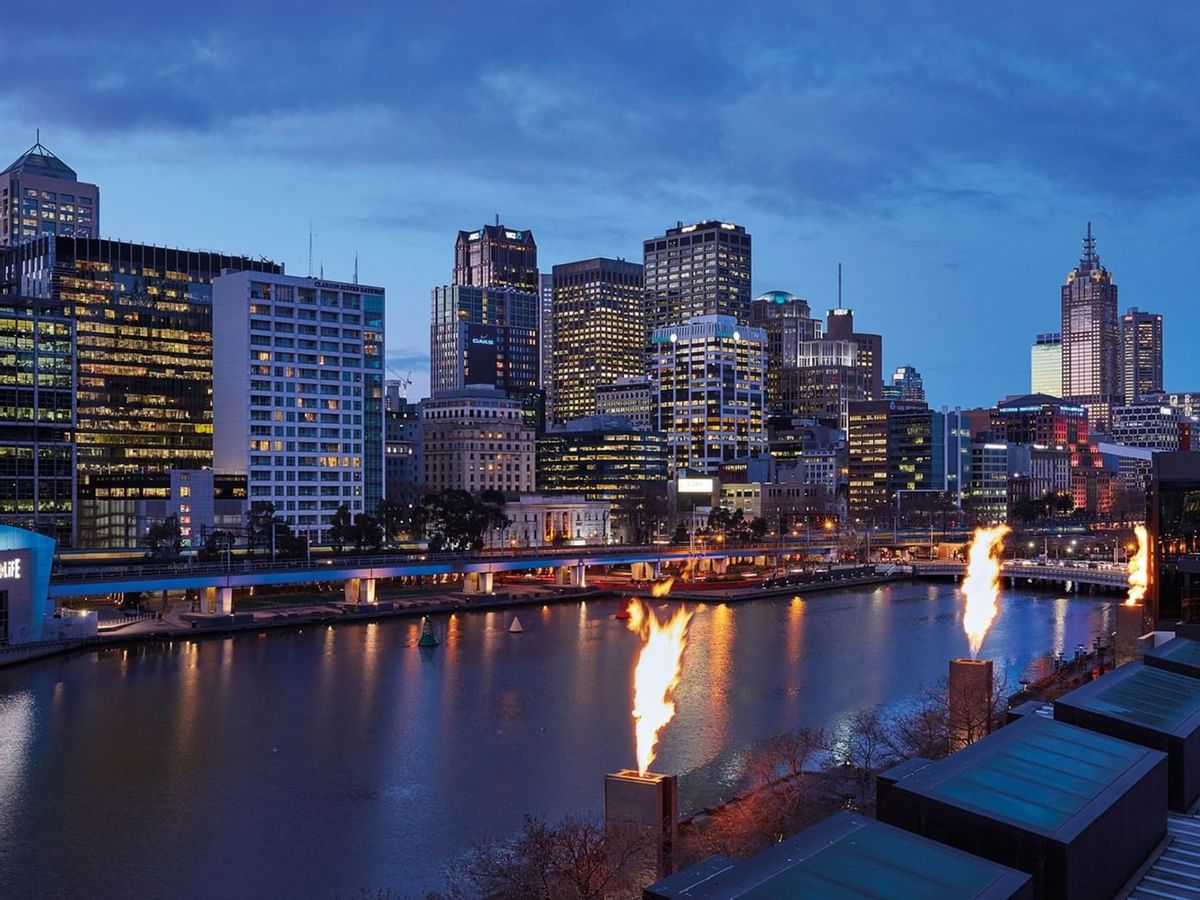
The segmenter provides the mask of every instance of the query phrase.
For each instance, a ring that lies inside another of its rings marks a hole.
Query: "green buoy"
[[[418,647],[435,647],[440,643],[434,633],[432,622],[429,616],[424,615],[422,621],[421,635],[418,642]]]

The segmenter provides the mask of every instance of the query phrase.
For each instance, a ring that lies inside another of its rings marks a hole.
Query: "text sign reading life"
[[[21,577],[21,560],[17,558],[0,561],[0,580],[19,580]]]

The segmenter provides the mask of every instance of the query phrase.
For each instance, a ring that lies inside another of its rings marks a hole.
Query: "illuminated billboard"
[[[714,479],[710,477],[708,478],[692,478],[682,477],[677,480],[677,493],[682,494],[686,493],[693,494],[707,494],[711,495],[714,489]]]

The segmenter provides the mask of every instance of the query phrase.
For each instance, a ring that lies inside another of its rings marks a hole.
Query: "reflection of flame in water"
[[[634,700],[632,713],[634,721],[639,773],[645,774],[654,760],[659,731],[674,717],[675,705],[671,696],[680,679],[683,653],[686,644],[687,628],[693,613],[680,606],[665,623],[660,621],[654,611],[639,601],[630,604],[627,627],[642,637],[644,644],[634,670]]]
[[[986,635],[997,613],[996,602],[999,594],[1001,563],[999,555],[1003,545],[1003,540],[1010,530],[1005,524],[989,528],[976,528],[969,550],[968,570],[960,589],[966,601],[963,622],[964,629],[969,639],[971,658],[976,658]]]
[[[1143,600],[1147,592],[1148,580],[1148,562],[1149,540],[1147,530],[1144,525],[1137,525],[1134,530],[1137,540],[1137,552],[1128,560],[1128,583],[1129,587],[1126,605],[1135,605]]]
[[[662,581],[654,583],[651,587],[651,595],[655,598],[660,598],[668,595],[674,583],[674,576],[669,576]]]

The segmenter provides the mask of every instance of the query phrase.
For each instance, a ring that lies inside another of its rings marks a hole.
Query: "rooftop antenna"
[[[358,255],[356,252],[355,257],[354,264],[353,283],[357,285],[359,283],[358,266]]]
[[[495,224],[498,228],[500,224],[500,214],[497,212],[495,215]]]
[[[841,309],[843,304],[842,297],[842,265],[839,261],[837,270],[838,274],[838,287],[837,291],[838,303],[838,309]]]
[[[308,270],[307,274],[310,279],[313,274],[313,243],[314,233],[312,229],[312,222],[310,218],[308,234]]]

